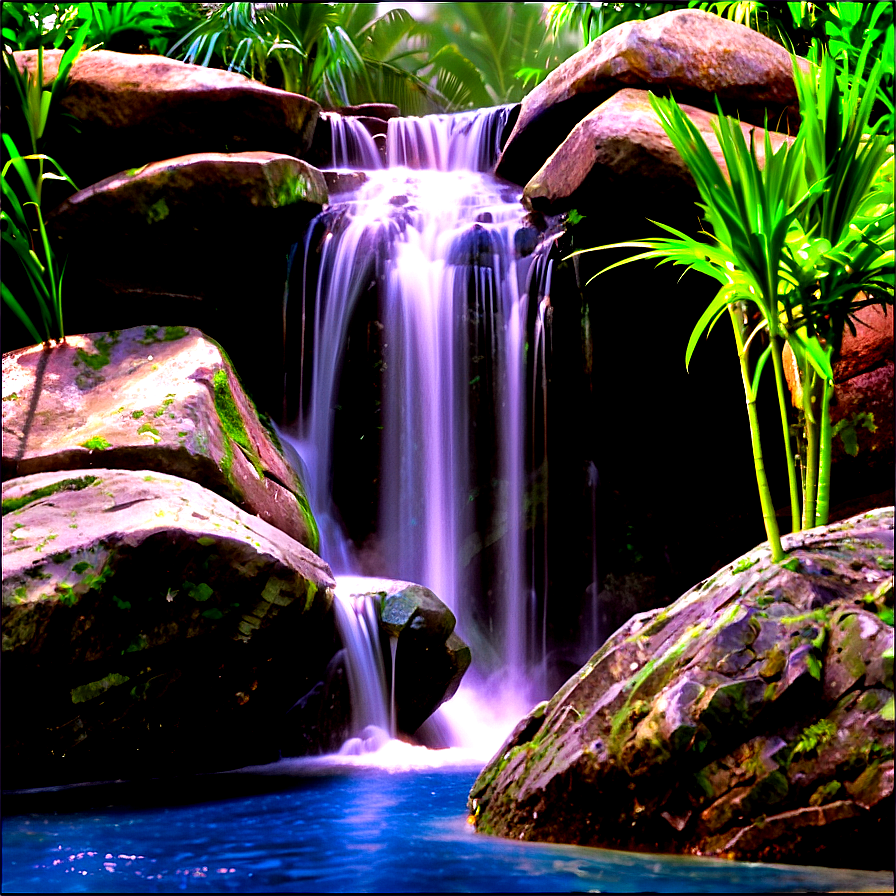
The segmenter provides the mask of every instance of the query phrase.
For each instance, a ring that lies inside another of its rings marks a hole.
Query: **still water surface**
[[[267,776],[253,776],[251,787],[268,791],[240,796],[249,777],[222,776],[218,799],[155,807],[143,797],[139,808],[122,806],[62,813],[17,815],[3,819],[2,892],[518,892],[760,892],[891,891],[892,874],[664,857],[573,847],[508,841],[475,834],[466,822],[465,799],[480,766],[376,768],[294,761],[267,767]]]

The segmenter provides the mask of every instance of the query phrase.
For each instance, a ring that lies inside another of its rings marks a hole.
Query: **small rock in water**
[[[493,214],[486,211],[478,214],[475,220],[482,223],[493,223]]]
[[[403,194],[391,197],[389,201],[391,205],[398,206],[405,205],[408,201],[408,196]]]

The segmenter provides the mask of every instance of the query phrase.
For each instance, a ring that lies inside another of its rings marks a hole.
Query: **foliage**
[[[179,53],[185,61],[203,65],[219,64],[267,83],[311,97],[331,107],[368,101],[395,102],[409,114],[437,108],[441,97],[408,67],[409,52],[400,44],[418,25],[406,11],[398,9],[376,18],[374,4],[327,3],[323,4],[273,3],[260,7],[250,3],[224,3],[211,10],[207,16],[171,48],[170,54]]]
[[[139,2],[86,2],[65,4],[51,3],[5,3],[2,9],[3,40],[10,50],[43,49],[68,49],[80,27],[87,25],[85,46],[113,50],[164,53],[173,37],[184,30],[199,14],[197,3]]]
[[[7,132],[2,137],[5,160],[0,178],[2,185],[3,208],[0,212],[0,236],[20,260],[26,274],[40,318],[40,328],[6,283],[0,284],[3,299],[37,342],[63,338],[62,285],[64,268],[50,245],[41,204],[44,183],[48,180],[62,180],[77,188],[64,171],[52,158],[41,151],[51,111],[66,88],[70,69],[81,48],[87,26],[82,25],[76,33],[71,47],[62,55],[57,75],[49,89],[43,87],[43,49],[39,47],[36,56],[36,71],[20,70],[11,54],[3,52],[4,68],[13,86],[26,123],[31,152],[23,155]],[[12,185],[10,170],[15,171],[20,187],[18,191]],[[28,165],[36,161],[36,172]],[[56,171],[45,170],[48,164]]]
[[[433,59],[433,69],[439,72],[441,92],[451,99],[453,106],[502,104],[521,100],[530,81],[537,82],[579,48],[562,29],[545,28],[545,15],[538,4],[475,3],[447,3],[439,5],[434,21],[420,28],[427,38],[427,48]],[[445,75],[448,54],[459,60],[466,60],[468,64],[448,73],[457,77],[452,84]]]
[[[765,470],[756,410],[759,380],[768,358],[772,357],[790,491],[793,529],[827,523],[832,429],[828,407],[833,387],[833,364],[839,354],[843,330],[861,308],[873,303],[893,303],[893,227],[892,150],[886,159],[891,136],[877,136],[884,120],[869,128],[869,116],[883,65],[879,60],[865,78],[864,69],[872,38],[868,36],[855,69],[818,48],[819,63],[806,75],[793,59],[803,125],[797,138],[774,149],[768,131],[763,136],[763,165],[752,138],[748,148],[739,121],[720,115],[713,125],[727,167],[727,177],[696,128],[673,99],[650,98],[658,118],[692,174],[701,195],[703,216],[713,234],[709,244],[662,224],[658,225],[673,236],[614,245],[648,250],[617,264],[646,259],[685,265],[717,279],[722,286],[695,326],[685,354],[688,365],[699,339],[727,309],[732,323],[750,424],[755,469],[766,530],[776,562],[784,557]],[[807,460],[803,471],[802,514],[794,464],[782,361],[782,343],[785,339],[802,365]],[[760,335],[769,342],[755,364],[751,366],[750,344]]]

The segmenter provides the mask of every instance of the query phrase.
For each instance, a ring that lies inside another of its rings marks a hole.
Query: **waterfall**
[[[458,634],[470,643],[480,678],[499,672],[521,692],[546,652],[544,621],[534,620],[541,637],[535,637],[530,606],[536,588],[525,516],[532,506],[527,458],[528,377],[540,377],[536,356],[544,354],[543,315],[549,305],[551,232],[546,234],[528,222],[518,189],[487,174],[496,161],[510,106],[455,115],[389,120],[386,169],[367,170],[365,183],[336,197],[309,229],[303,250],[302,283],[290,283],[287,312],[290,361],[287,389],[296,420],[287,428],[309,469],[309,496],[321,530],[321,553],[338,575],[361,573],[416,581],[430,588],[456,613]],[[369,445],[378,458],[378,516],[362,558],[345,533],[341,514],[332,497]],[[345,426],[336,418],[344,396],[367,386],[374,378],[380,423],[366,443],[346,444]],[[359,341],[381,339],[382,358],[355,383],[359,371],[346,369]],[[366,330],[357,323],[366,314]]]
[[[363,124],[354,117],[341,115],[334,113],[322,112],[321,117],[329,121],[331,133],[332,168],[337,169],[349,168],[369,170],[383,168],[382,158],[373,138]]]

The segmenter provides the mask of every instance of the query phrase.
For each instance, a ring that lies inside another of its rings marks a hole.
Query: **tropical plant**
[[[11,50],[38,49],[68,49],[78,29],[85,23],[88,27],[85,44],[93,48],[141,50],[163,54],[173,36],[184,31],[199,15],[197,3],[140,2],[107,3],[103,2],[64,3],[5,3],[2,8],[2,33],[4,44]]]
[[[62,287],[64,264],[60,265],[48,238],[41,204],[44,183],[49,180],[64,180],[76,189],[72,181],[52,158],[41,151],[51,111],[66,87],[71,66],[81,49],[87,28],[84,24],[75,34],[72,46],[62,55],[57,75],[48,89],[43,86],[43,49],[38,46],[34,71],[20,69],[11,53],[3,52],[4,69],[14,87],[26,125],[32,152],[22,155],[9,133],[4,133],[2,139],[4,155],[8,157],[1,170],[3,207],[0,211],[0,236],[21,261],[39,311],[43,332],[41,336],[35,323],[4,281],[1,287],[3,299],[36,341],[63,338]],[[14,189],[9,175],[11,170],[16,171],[23,196]],[[29,162],[36,163],[36,174],[32,174]],[[45,170],[47,165],[52,166],[56,171]]]
[[[658,225],[673,236],[612,245],[648,249],[604,270],[645,258],[686,265],[717,279],[722,286],[695,326],[685,354],[688,366],[698,340],[727,309],[732,323],[749,418],[755,470],[766,531],[776,562],[784,556],[765,469],[756,409],[759,380],[768,358],[772,358],[790,491],[792,529],[826,523],[830,478],[830,397],[833,386],[833,363],[838,355],[843,329],[862,306],[893,301],[893,211],[891,158],[885,163],[888,139],[867,133],[868,119],[881,68],[879,62],[865,80],[862,75],[867,49],[853,74],[824,54],[817,72],[804,76],[793,58],[804,125],[793,144],[784,141],[776,151],[766,130],[762,167],[752,137],[748,148],[739,122],[720,113],[713,126],[727,166],[727,178],[696,127],[672,99],[650,98],[656,115],[693,175],[701,196],[704,217],[712,232],[713,243],[697,240],[664,224]],[[803,366],[804,381],[807,458],[803,479],[802,513],[790,434],[781,349],[786,339]],[[749,346],[763,332],[769,345],[751,366]],[[755,324],[751,308],[760,312]]]
[[[332,108],[366,101],[395,102],[408,114],[431,111],[444,105],[443,97],[413,71],[420,66],[403,42],[418,25],[404,9],[395,9],[377,18],[375,5],[336,3],[313,4],[276,3],[272,4],[224,3],[211,10],[209,15],[171,48],[170,54],[178,53],[185,61],[203,65],[220,64],[254,78],[313,98]]]
[[[456,106],[500,104],[521,101],[530,82],[539,80],[580,47],[561,29],[551,29],[540,4],[475,3],[440,3],[433,21],[422,27],[428,39],[428,48],[435,66],[446,61],[449,53],[469,63],[458,70],[458,89],[453,94]]]

